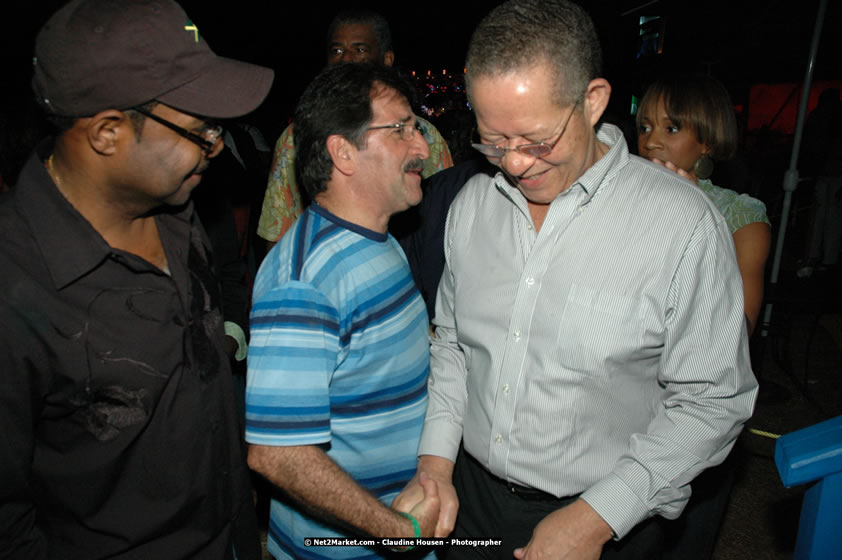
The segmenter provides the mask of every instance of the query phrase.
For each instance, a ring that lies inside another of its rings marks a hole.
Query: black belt
[[[463,449],[461,450],[463,457],[473,462],[475,466],[488,476],[489,479],[497,484],[504,486],[509,492],[525,500],[547,502],[556,502],[562,505],[572,502],[579,497],[579,495],[564,497],[559,497],[539,489],[518,485],[498,477],[490,472],[473,457]]]
[[[538,489],[519,485],[499,478],[490,474],[499,483],[504,485],[509,492],[525,500],[545,502],[561,502],[568,503],[576,499],[579,496],[567,497],[557,497],[554,495]]]

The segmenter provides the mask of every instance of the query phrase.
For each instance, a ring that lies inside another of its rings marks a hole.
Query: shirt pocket
[[[572,284],[559,321],[556,349],[559,354],[559,362],[567,369],[595,376],[606,375],[634,359],[633,355],[641,350],[643,328],[640,299],[603,290],[597,290],[589,286]]]

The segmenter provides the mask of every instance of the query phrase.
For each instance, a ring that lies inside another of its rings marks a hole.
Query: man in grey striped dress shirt
[[[724,460],[753,408],[758,387],[750,366],[740,278],[730,234],[722,216],[700,190],[670,171],[630,154],[618,128],[598,122],[609,100],[611,85],[600,77],[600,49],[591,20],[582,9],[562,0],[511,0],[492,11],[473,34],[467,58],[467,86],[482,142],[474,146],[501,170],[494,178],[478,175],[467,183],[449,210],[445,236],[446,266],[438,289],[429,389],[430,403],[419,451],[419,469],[438,481],[442,505],[437,534],[459,537],[498,537],[504,542],[500,548],[452,548],[448,558],[654,558],[660,553],[662,524],[652,517],[677,518],[685,506],[696,474]],[[422,496],[414,480],[396,500],[395,506],[406,510]]]

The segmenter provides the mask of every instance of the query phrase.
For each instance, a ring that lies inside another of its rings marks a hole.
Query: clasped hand
[[[392,508],[396,510],[409,513],[417,518],[421,527],[423,536],[446,537],[453,529],[458,508],[458,501],[452,483],[444,477],[437,477],[420,470],[395,499],[392,504]],[[419,515],[424,516],[425,521],[431,519],[432,523],[428,530]],[[431,485],[435,490],[436,496],[435,504],[432,499]]]
[[[434,536],[439,517],[440,504],[439,491],[436,481],[423,473],[413,478],[413,482],[417,479],[418,492],[420,499],[411,504],[406,504],[407,508],[401,508],[396,505],[400,494],[395,500],[392,505],[393,509],[397,511],[408,513],[414,517],[419,525],[421,533],[420,537],[430,537]]]

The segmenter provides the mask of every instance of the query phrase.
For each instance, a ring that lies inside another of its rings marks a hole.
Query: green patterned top
[[[772,226],[766,213],[765,204],[761,201],[745,194],[740,194],[735,191],[713,185],[711,181],[699,179],[697,183],[699,187],[709,197],[725,218],[732,235],[741,228],[752,223],[762,222]]]

